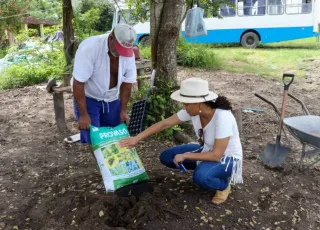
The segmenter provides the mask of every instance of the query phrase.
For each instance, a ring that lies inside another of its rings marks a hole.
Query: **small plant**
[[[171,93],[178,88],[176,83],[172,83],[165,81],[160,76],[157,82],[157,86],[156,90],[152,91],[149,98],[150,102],[150,108],[147,116],[148,126],[167,118],[178,111],[178,104],[171,100]],[[174,126],[154,136],[160,139],[172,139],[173,132],[177,130],[182,130],[178,126]]]

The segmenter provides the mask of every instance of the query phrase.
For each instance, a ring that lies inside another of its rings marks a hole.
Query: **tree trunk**
[[[151,0],[150,3],[150,31],[151,45],[152,65],[154,69],[156,69],[157,59],[158,40],[161,16],[163,8],[163,0]]]
[[[74,39],[74,34],[72,22],[73,16],[73,10],[71,0],[63,0],[62,8],[63,14],[63,25],[64,43],[64,51],[66,51],[68,46],[71,44]],[[67,66],[69,66],[70,65],[72,60],[65,54],[66,62]]]
[[[176,82],[177,70],[176,51],[177,43],[180,33],[180,29],[183,18],[185,14],[185,0],[151,0],[151,10],[150,8],[151,15],[150,19],[151,23],[151,31],[152,47],[151,47],[153,67],[157,70],[156,75],[156,87],[158,80],[160,80],[172,82]]]
[[[177,89],[177,59],[176,54],[178,38],[179,38],[182,20],[185,14],[185,0],[150,0],[150,30],[152,45],[151,49],[152,55],[152,61],[153,67],[156,71],[155,82],[156,90],[151,93],[150,98],[150,105],[149,118],[150,124],[157,122],[173,114],[177,110],[176,103],[172,103],[170,96],[173,91]]]

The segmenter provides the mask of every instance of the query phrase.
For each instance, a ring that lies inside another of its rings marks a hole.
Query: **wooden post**
[[[44,37],[44,25],[42,24],[40,24],[40,34],[41,38]]]
[[[145,74],[145,69],[144,68],[141,68],[137,69],[137,75],[140,76],[146,75]]]
[[[71,79],[70,74],[63,74],[63,85],[64,87],[69,86],[70,86],[70,81]]]
[[[26,24],[22,23],[21,26],[22,30],[23,30],[27,31],[28,29],[28,24]]]
[[[242,133],[242,113],[241,108],[237,108],[233,110],[232,111],[232,112],[236,120],[239,132],[240,137]]]
[[[66,132],[67,128],[65,118],[65,114],[64,101],[63,92],[61,93],[54,92],[53,95],[54,104],[55,118],[58,129],[61,134],[63,134]]]

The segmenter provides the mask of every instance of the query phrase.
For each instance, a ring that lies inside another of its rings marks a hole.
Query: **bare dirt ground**
[[[214,193],[198,189],[192,182],[191,172],[187,175],[164,168],[158,160],[159,152],[174,144],[150,139],[138,146],[138,152],[148,172],[153,190],[142,196],[133,193],[126,197],[121,197],[116,194],[105,195],[103,190],[97,188],[102,182],[94,162],[87,148],[78,143],[70,145],[63,142],[63,137],[59,136],[54,121],[52,96],[46,93],[43,85],[4,91],[0,93],[0,229],[130,229],[150,229],[154,230],[173,229],[293,229],[320,229],[320,168],[318,164],[302,173],[298,170],[296,160],[301,151],[301,145],[288,134],[289,141],[283,138],[284,145],[291,144],[292,149],[283,168],[276,170],[266,168],[261,162],[260,157],[266,143],[273,142],[277,129],[277,117],[271,108],[253,95],[259,93],[275,103],[280,108],[282,97],[282,87],[280,81],[259,78],[251,74],[236,74],[218,71],[207,71],[195,69],[179,69],[179,79],[195,76],[210,80],[211,88],[231,99],[235,107],[239,106],[264,109],[264,113],[243,113],[243,124],[242,141],[244,152],[244,184],[235,186],[227,202],[218,206],[212,205],[210,201]],[[320,77],[319,72],[320,60],[307,60],[304,67],[308,74],[305,78],[296,79],[290,91],[294,95],[304,101],[312,114],[320,116]],[[68,124],[72,134],[77,131],[71,127],[74,121],[71,95],[66,100]],[[289,100],[287,116],[300,115],[302,111],[299,105]]]

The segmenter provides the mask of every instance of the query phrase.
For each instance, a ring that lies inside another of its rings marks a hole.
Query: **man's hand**
[[[128,148],[132,148],[136,146],[134,145],[137,145],[139,141],[138,140],[136,137],[130,137],[122,139],[119,143],[119,145],[122,149],[124,147]]]
[[[177,154],[174,159],[175,160],[173,160],[177,167],[179,167],[178,164],[179,163],[184,161],[185,159],[185,155],[183,154]]]
[[[121,110],[120,115],[120,121],[121,123],[124,122],[127,124],[125,125],[129,125],[129,118],[127,112],[128,111]]]
[[[78,124],[79,122],[79,130],[88,130],[90,126],[91,122],[91,120],[89,114],[83,114],[85,115],[80,115],[80,118]]]

